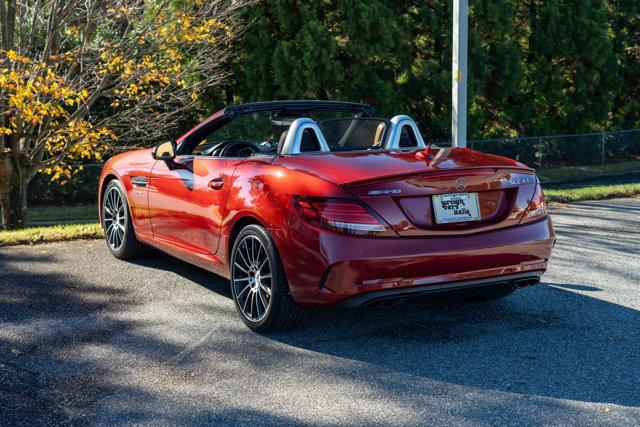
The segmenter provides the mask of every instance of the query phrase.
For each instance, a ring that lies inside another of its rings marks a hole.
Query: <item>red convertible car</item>
[[[517,288],[537,284],[546,267],[556,238],[538,179],[532,169],[516,161],[463,148],[428,147],[411,117],[378,118],[373,108],[363,104],[329,101],[273,101],[231,106],[215,114],[176,140],[145,149],[115,156],[106,163],[99,183],[100,213],[108,247],[115,257],[125,259],[141,255],[148,245],[230,279],[233,301],[243,321],[256,332],[294,327],[305,306],[340,305],[350,307],[386,305],[418,297],[452,296],[482,299],[505,296]]]

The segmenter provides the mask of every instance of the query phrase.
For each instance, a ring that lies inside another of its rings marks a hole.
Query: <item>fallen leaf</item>
[[[23,352],[17,349],[13,348],[12,347],[11,352],[15,355],[22,355],[23,353]]]
[[[7,366],[4,364],[0,363],[0,369],[4,368]]]

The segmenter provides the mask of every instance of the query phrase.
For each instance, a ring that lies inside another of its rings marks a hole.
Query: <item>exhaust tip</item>
[[[517,288],[522,288],[539,284],[541,279],[537,278],[525,278],[527,279],[523,279],[517,280],[513,282],[513,286]]]

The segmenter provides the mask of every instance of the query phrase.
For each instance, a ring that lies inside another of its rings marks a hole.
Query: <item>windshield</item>
[[[259,145],[262,151],[266,152],[275,151],[280,142],[285,136],[292,122],[299,117],[308,117],[320,123],[327,123],[327,128],[334,137],[325,136],[330,147],[334,138],[336,148],[355,149],[363,145],[356,140],[360,134],[369,142],[363,144],[367,149],[372,145],[376,126],[383,121],[377,120],[369,126],[373,126],[373,134],[364,122],[345,135],[349,138],[342,140],[349,128],[349,124],[357,120],[368,120],[366,119],[354,119],[350,113],[329,111],[312,111],[306,112],[302,115],[289,114],[281,111],[264,111],[256,113],[242,114],[233,120],[209,134],[194,147],[192,154],[214,154],[212,148],[225,143],[240,141],[248,141]],[[344,117],[347,113],[352,117]]]
[[[356,150],[381,149],[387,127],[387,120],[376,118],[341,118],[339,119],[331,119],[318,121],[318,125],[331,151],[347,151]]]

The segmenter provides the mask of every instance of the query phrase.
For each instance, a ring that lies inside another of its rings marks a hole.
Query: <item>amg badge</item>
[[[368,191],[368,195],[381,195],[396,194],[400,194],[402,190],[398,189],[389,189],[387,190],[370,190]]]

